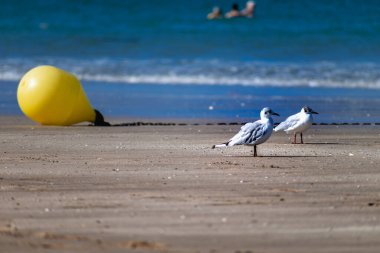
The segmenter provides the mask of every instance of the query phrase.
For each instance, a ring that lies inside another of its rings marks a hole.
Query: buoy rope
[[[234,122],[230,122],[208,123],[185,123],[163,122],[147,122],[137,121],[135,122],[128,122],[124,123],[110,124],[107,122],[109,125],[99,125],[102,126],[111,126],[115,127],[128,126],[128,127],[133,126],[224,126],[243,125],[247,123]],[[379,126],[380,124],[380,123],[366,123],[368,122],[362,123],[356,122],[354,123],[313,123],[313,125],[326,126],[346,126],[344,125],[351,126]],[[274,123],[275,126],[279,124],[280,123]]]

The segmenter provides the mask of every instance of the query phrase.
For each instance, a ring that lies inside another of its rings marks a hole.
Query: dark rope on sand
[[[227,122],[213,123],[184,123],[162,122],[144,122],[138,121],[136,122],[132,122],[113,124],[109,126],[113,126],[117,127],[126,126],[177,126],[224,126],[243,125],[247,123],[244,123],[233,122],[225,123]],[[369,126],[380,125],[380,123],[313,123],[313,125],[326,126],[326,125],[333,126],[356,126],[360,125],[365,126]],[[274,123],[275,126],[279,124],[280,123]]]
[[[247,123],[232,122],[226,123],[227,122],[211,123],[184,123],[162,122],[142,122],[142,121],[122,123],[114,124],[109,124],[111,123],[105,121],[103,116],[99,111],[95,109],[96,116],[94,124],[91,125],[94,126],[112,126],[116,127],[127,126],[127,127],[134,126],[224,126],[243,125]],[[360,123],[356,122],[354,123],[313,123],[313,125],[317,125],[324,126],[328,125],[333,126],[343,126],[347,125],[350,126],[356,126],[360,125],[365,126],[372,126],[376,125],[376,126],[380,125],[380,123]],[[274,123],[274,126],[276,126],[280,123]]]

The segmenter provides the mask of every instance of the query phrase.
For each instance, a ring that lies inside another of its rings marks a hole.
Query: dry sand
[[[41,127],[21,117],[0,117],[0,187],[0,252],[215,252],[292,252],[380,252],[380,126],[314,126],[305,136],[306,145],[291,145],[286,134],[274,134],[268,142],[258,147],[259,157],[253,158],[250,147],[237,147],[221,150],[209,149],[212,145],[228,139],[238,130],[240,126],[151,126],[129,127]]]

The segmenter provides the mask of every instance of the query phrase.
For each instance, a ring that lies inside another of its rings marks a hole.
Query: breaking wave
[[[54,65],[71,72],[78,76],[81,81],[112,82],[124,84],[141,84],[196,85],[230,85],[255,86],[302,87],[352,88],[380,89],[380,64],[374,63],[335,63],[331,62],[297,63],[243,62],[215,60],[171,60],[166,59],[154,60],[104,59],[89,59],[83,60],[68,58],[47,58],[29,59],[13,58],[0,60],[0,80],[18,81],[27,70],[39,65]]]

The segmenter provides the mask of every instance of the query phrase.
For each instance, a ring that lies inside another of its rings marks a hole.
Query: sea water
[[[18,82],[24,73],[35,66],[49,64],[62,68],[77,75],[94,107],[102,111],[105,116],[142,118],[246,121],[257,118],[262,107],[269,106],[284,117],[300,110],[302,106],[308,105],[321,114],[315,117],[317,122],[380,122],[380,2],[375,0],[323,0],[319,1],[301,0],[256,0],[256,10],[253,18],[207,20],[206,15],[216,5],[227,11],[235,1],[243,8],[246,1],[209,0],[177,1],[171,0],[149,1],[127,0],[90,1],[38,0],[21,1],[2,0],[0,11],[0,115],[22,114],[17,105],[16,94]]]

